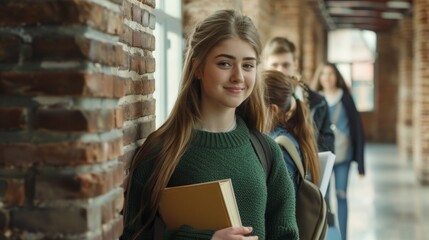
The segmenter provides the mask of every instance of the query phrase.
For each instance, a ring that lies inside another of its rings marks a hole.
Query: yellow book
[[[238,209],[232,184],[231,179],[188,185],[166,188],[160,201],[159,212],[168,229],[172,230],[177,229],[184,224],[189,225],[196,229],[202,229],[217,230],[234,226],[241,226],[241,220]]]

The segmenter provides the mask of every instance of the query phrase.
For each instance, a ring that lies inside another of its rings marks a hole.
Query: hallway
[[[423,187],[420,185],[415,177],[413,170],[412,162],[399,159],[399,155],[396,145],[390,144],[367,144],[366,149],[366,175],[363,179],[358,175],[356,164],[352,165],[349,182],[349,240],[397,240],[395,239],[418,240],[429,239],[429,200],[429,186]]]

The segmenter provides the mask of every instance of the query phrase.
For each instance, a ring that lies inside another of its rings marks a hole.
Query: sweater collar
[[[193,146],[205,147],[210,148],[230,148],[234,147],[239,146],[249,141],[249,131],[245,122],[241,117],[237,116],[237,125],[235,129],[231,131],[227,132],[214,133],[212,132],[203,131],[195,129],[193,137],[191,144]]]

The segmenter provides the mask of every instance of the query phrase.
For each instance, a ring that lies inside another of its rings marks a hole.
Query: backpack
[[[328,209],[324,198],[318,187],[309,180],[305,178],[305,171],[299,154],[293,142],[287,136],[278,136],[275,140],[280,146],[284,147],[291,156],[299,172],[299,179],[296,197],[296,215],[300,238],[302,240],[318,240],[325,239],[328,227],[327,218]]]
[[[272,161],[272,154],[271,149],[268,143],[261,132],[255,130],[251,130],[250,133],[250,139],[253,147],[264,169],[266,176],[267,180],[269,175],[271,169]]]

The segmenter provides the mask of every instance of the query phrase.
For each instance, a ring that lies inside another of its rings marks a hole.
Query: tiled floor
[[[367,144],[366,149],[366,176],[362,178],[357,174],[357,165],[353,164],[351,169],[349,183],[349,227],[348,240],[424,240],[429,239],[429,186],[421,186],[416,179],[413,171],[413,167],[411,162],[399,159],[398,152],[395,145],[375,144]]]

